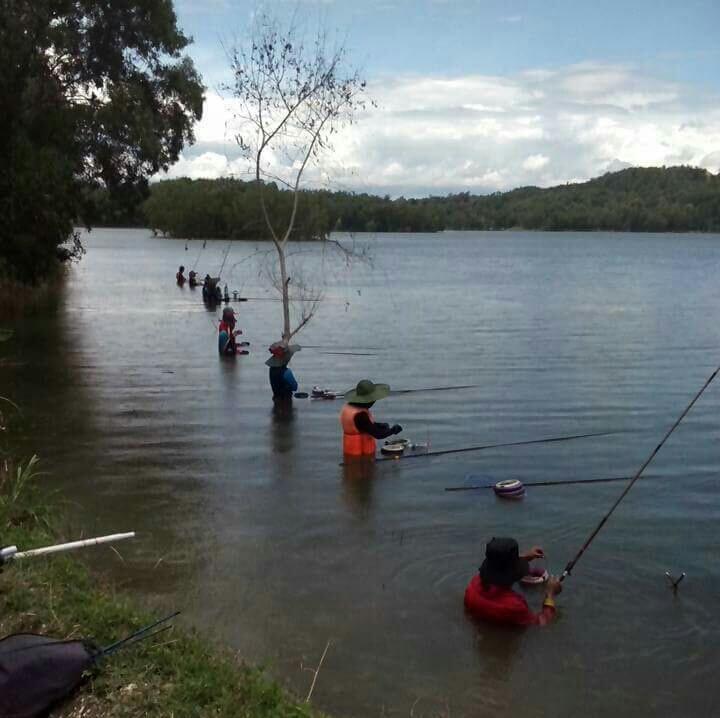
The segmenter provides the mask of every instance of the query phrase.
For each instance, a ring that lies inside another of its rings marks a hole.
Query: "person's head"
[[[370,407],[378,400],[382,399],[388,396],[390,392],[390,387],[386,384],[376,384],[370,380],[364,379],[357,384],[355,389],[345,393],[344,398],[350,403]]]
[[[295,353],[300,351],[301,347],[298,345],[289,345],[282,341],[278,342],[275,342],[268,348],[271,355],[269,359],[265,362],[268,367],[273,368],[287,366]]]
[[[233,307],[228,306],[223,309],[222,316],[222,321],[232,326],[234,326],[236,322],[235,313]]]
[[[184,266],[181,265],[179,268],[179,272],[182,273],[183,273],[185,269]]]
[[[518,542],[512,538],[493,538],[487,543],[485,558],[479,570],[483,584],[508,587],[529,573],[529,564],[527,560],[520,558]]]

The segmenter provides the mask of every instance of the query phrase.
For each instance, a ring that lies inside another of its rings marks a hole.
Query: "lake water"
[[[125,562],[105,548],[84,554],[121,586],[166,610],[183,609],[185,619],[259,663],[303,697],[328,639],[331,643],[313,694],[313,704],[339,716],[709,716],[719,712],[720,641],[719,434],[720,383],[712,384],[566,580],[555,624],[522,632],[475,625],[464,616],[462,594],[492,536],[513,535],[524,545],[543,545],[552,571],[559,572],[624,487],[617,483],[530,489],[522,502],[503,502],[487,491],[446,493],[472,473],[488,481],[599,478],[633,474],[720,360],[720,237],[688,235],[481,233],[367,236],[374,265],[356,264],[351,271],[328,263],[327,298],[299,342],[328,349],[304,349],[291,364],[304,390],[318,385],[344,390],[365,376],[398,389],[476,383],[470,390],[394,395],[374,407],[377,418],[403,424],[407,438],[430,442],[433,450],[601,431],[621,432],[610,436],[377,464],[362,472],[341,468],[340,402],[296,400],[291,414],[274,412],[267,377],[267,345],[279,337],[280,304],[268,300],[234,304],[252,353],[235,361],[217,358],[215,312],[204,307],[199,291],[174,285],[178,264],[216,274],[229,244],[164,240],[139,230],[96,230],[86,237],[87,257],[72,270],[58,311],[20,323],[0,371],[3,391],[24,408],[27,428],[20,446],[41,455],[49,484],[67,499],[77,533],[96,534],[135,529],[140,538],[118,546]],[[247,297],[272,297],[258,269],[257,245],[234,243],[222,279]],[[688,574],[676,596],[666,586],[665,571]],[[309,268],[319,247],[303,246]],[[530,604],[538,608],[543,593],[527,591]]]

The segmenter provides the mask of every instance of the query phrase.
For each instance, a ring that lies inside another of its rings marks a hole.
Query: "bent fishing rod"
[[[567,564],[560,577],[561,582],[570,575],[574,567],[616,509],[642,474],[646,467],[650,464],[667,440],[689,412],[720,371],[720,365],[710,376],[702,387],[695,395],[681,414],[665,434],[662,439],[632,478],[626,487],[586,540],[578,552]]]
[[[540,439],[501,443],[474,446],[412,454],[408,454],[398,457],[383,457],[374,459],[376,463],[390,461],[395,462],[427,457],[478,451],[497,448],[559,442],[593,437],[606,436],[617,434],[622,432],[612,431],[614,432],[600,432]],[[345,465],[345,461],[339,465]]]

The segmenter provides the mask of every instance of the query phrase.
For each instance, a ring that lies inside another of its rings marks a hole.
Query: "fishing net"
[[[79,640],[64,641],[35,634],[14,634],[0,640],[0,717],[5,718],[33,718],[45,715],[54,704],[70,695],[82,682],[86,673],[93,665],[98,652],[90,643]]]

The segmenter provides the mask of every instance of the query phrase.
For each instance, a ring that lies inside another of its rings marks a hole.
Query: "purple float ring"
[[[525,488],[521,481],[512,479],[497,482],[494,486],[493,489],[498,497],[508,499],[518,499],[523,497],[525,493]]]

